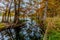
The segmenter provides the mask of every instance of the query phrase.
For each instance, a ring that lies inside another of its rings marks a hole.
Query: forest
[[[60,0],[0,0],[0,40],[60,40]]]

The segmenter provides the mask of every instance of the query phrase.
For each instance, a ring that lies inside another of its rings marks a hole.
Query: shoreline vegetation
[[[60,40],[60,0],[0,0],[0,40]]]
[[[60,22],[60,18],[58,17],[52,17],[54,18],[47,17],[46,20],[46,25],[47,29],[46,30],[46,34],[44,34],[46,40],[47,37],[47,40],[56,40],[58,37],[58,40],[60,39],[60,36],[57,35],[60,35],[60,28],[59,30],[60,26],[59,28]],[[5,26],[5,24],[4,23],[0,23],[0,29],[4,28]],[[55,39],[55,37],[56,37],[56,38]]]

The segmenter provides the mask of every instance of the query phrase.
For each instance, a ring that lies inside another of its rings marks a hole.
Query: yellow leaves
[[[4,28],[5,26],[5,24],[4,23],[0,23],[0,29]]]
[[[59,9],[60,7],[58,7],[58,3],[59,4],[56,0],[48,0],[48,15],[49,13],[52,17],[51,13],[52,14],[54,15],[58,13],[57,9]]]

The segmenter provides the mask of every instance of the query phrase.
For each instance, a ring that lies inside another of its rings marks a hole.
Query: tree
[[[9,20],[10,10],[11,6],[11,4],[9,8],[10,0],[4,0],[2,3],[6,6],[3,8],[7,8],[3,10],[6,11],[4,13],[2,17],[3,17],[2,20],[2,22],[8,22]],[[6,4],[5,4],[6,1],[8,3]],[[8,16],[8,17],[7,18],[7,16]],[[5,1],[5,2],[4,2],[4,1]]]
[[[12,1],[9,1],[9,5],[10,3],[8,10],[7,22],[9,22],[9,20],[11,23],[11,12],[10,14],[11,10]],[[10,20],[8,19],[10,18]]]
[[[6,22],[6,17],[8,5],[7,3],[6,8],[6,9],[4,13],[2,18],[2,22]]]

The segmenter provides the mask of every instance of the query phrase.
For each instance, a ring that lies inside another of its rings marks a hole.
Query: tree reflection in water
[[[42,30],[37,24],[36,26],[36,24],[33,20],[32,25],[30,21],[27,21],[25,26],[22,28],[21,29],[20,31],[19,29],[19,38],[20,36],[19,40],[40,40],[43,36],[42,32],[41,34]],[[16,40],[15,37],[16,37],[16,33],[14,29],[12,28],[8,29],[5,30],[0,32],[0,40]]]

